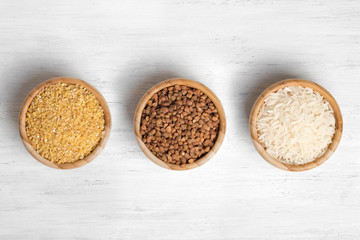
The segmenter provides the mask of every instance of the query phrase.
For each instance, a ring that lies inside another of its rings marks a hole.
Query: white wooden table
[[[66,0],[58,1],[36,0],[1,0],[0,6],[0,239],[204,239],[308,239],[360,239],[360,229],[360,1],[354,1],[178,0],[107,0]],[[248,116],[252,105],[259,93],[274,82],[291,77],[297,77],[315,81],[330,91],[338,101],[344,117],[343,138],[336,153],[322,166],[310,171],[295,173],[278,170],[263,160],[252,145],[248,131]],[[86,80],[100,91],[109,103],[113,118],[112,134],[106,148],[98,158],[86,166],[73,170],[55,170],[42,165],[29,155],[20,141],[17,125],[17,116],[23,100],[29,91],[42,81],[57,76],[69,76]],[[132,120],[136,105],[146,90],[156,83],[171,77],[184,77],[202,82],[215,92],[222,102],[227,116],[227,134],[218,154],[206,164],[192,171],[178,172],[163,169],[148,160],[140,150],[134,138]]]

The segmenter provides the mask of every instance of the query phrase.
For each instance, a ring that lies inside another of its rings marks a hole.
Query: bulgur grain
[[[92,152],[104,136],[105,121],[103,109],[94,95],[84,87],[80,85],[74,84],[57,83],[48,86],[41,90],[34,98],[28,108],[25,121],[26,131],[29,141],[34,148],[41,156],[54,163],[70,163],[84,158]]]

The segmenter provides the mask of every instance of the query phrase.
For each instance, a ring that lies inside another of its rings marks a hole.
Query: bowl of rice
[[[85,165],[97,157],[105,146],[110,134],[111,126],[111,116],[109,108],[103,96],[92,86],[84,81],[78,79],[65,77],[59,77],[45,81],[31,91],[25,100],[21,109],[19,117],[19,129],[21,138],[26,148],[35,159],[47,166],[59,169],[70,169],[79,167]]]
[[[258,98],[254,104],[249,119],[250,131],[251,137],[256,149],[265,160],[274,166],[284,170],[293,171],[302,171],[314,168],[325,162],[335,151],[340,141],[343,127],[343,122],[340,109],[336,101],[328,91],[316,83],[301,79],[288,79],[276,83],[265,90]]]

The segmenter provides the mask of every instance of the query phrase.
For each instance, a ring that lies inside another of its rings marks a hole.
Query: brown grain
[[[145,107],[143,111],[141,119],[140,132],[142,140],[154,155],[165,162],[183,166],[186,164],[193,163],[211,150],[218,136],[220,119],[218,112],[214,104],[207,95],[200,91],[200,90],[180,85],[175,85],[163,89],[152,96]]]

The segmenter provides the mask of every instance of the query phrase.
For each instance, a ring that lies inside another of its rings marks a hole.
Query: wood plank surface
[[[77,0],[49,1],[1,0],[0,6],[0,239],[157,239],[188,239],[213,240],[264,239],[285,240],[360,239],[360,79],[360,1],[338,1],[192,0]],[[344,129],[340,144],[330,159],[317,168],[303,172],[288,172],[277,169],[263,160],[254,147],[249,134],[248,118],[253,104],[260,93],[273,83],[288,78],[302,78],[316,82],[328,90],[338,102],[343,115]],[[108,103],[112,116],[112,131],[106,147],[96,159],[85,166],[70,170],[51,169],[36,161],[26,150],[21,141],[18,128],[18,115],[24,99],[31,90],[41,82],[57,76],[67,76],[85,80],[99,90]],[[224,141],[216,155],[203,166],[187,171],[171,171],[157,166],[144,155],[136,142],[133,127],[133,119],[136,106],[145,92],[159,81],[176,77],[192,79],[207,85],[221,101],[226,115],[227,129]]]

